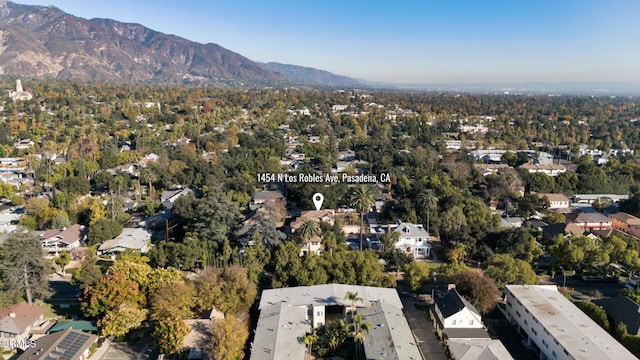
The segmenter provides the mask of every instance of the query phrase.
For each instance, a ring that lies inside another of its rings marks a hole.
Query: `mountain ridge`
[[[135,23],[124,23],[116,20],[99,18],[85,19],[67,13],[53,6],[23,5],[0,0],[0,75],[80,79],[85,80],[186,84],[227,85],[231,82],[278,83],[292,82],[284,75],[214,43],[201,44],[175,35],[165,34]]]

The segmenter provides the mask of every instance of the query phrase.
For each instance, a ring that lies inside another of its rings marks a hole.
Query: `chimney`
[[[447,292],[451,290],[451,289],[455,289],[456,287],[456,285],[454,284],[448,284],[447,287]]]
[[[10,317],[15,318],[16,317],[16,313],[15,312],[11,312],[9,315]]]

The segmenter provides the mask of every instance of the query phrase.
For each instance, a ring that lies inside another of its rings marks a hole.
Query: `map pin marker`
[[[321,193],[315,193],[312,198],[313,201],[317,211],[319,211],[321,208],[323,203],[324,197]]]

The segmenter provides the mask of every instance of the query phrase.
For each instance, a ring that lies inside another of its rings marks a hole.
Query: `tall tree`
[[[38,236],[31,232],[16,231],[10,234],[3,244],[0,247],[0,270],[5,290],[14,295],[22,294],[28,303],[32,304],[34,298],[45,298],[49,296],[50,292],[48,285],[47,277],[50,266],[44,258],[40,240]]]
[[[430,211],[436,207],[439,201],[439,200],[435,195],[434,191],[429,189],[430,190],[425,190],[419,194],[418,198],[418,202],[419,206],[426,210],[426,227],[427,233],[430,233]]]
[[[351,303],[350,311],[352,314],[355,313],[355,305],[358,301],[362,302],[363,298],[359,296],[358,292],[347,292],[344,299],[350,301]]]
[[[320,228],[316,222],[311,219],[304,219],[304,220],[301,226],[298,230],[300,236],[303,242],[303,243],[307,245],[307,255],[310,255],[310,247],[312,239],[319,236],[321,232]]]
[[[368,213],[375,202],[376,193],[373,187],[362,185],[352,187],[347,195],[347,202],[359,212],[360,216],[360,251],[364,250],[363,249],[364,218],[365,213]]]

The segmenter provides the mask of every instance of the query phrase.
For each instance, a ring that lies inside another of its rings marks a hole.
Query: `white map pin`
[[[324,200],[324,196],[320,193],[315,193],[312,198],[312,199],[317,211],[319,211],[321,208]]]

